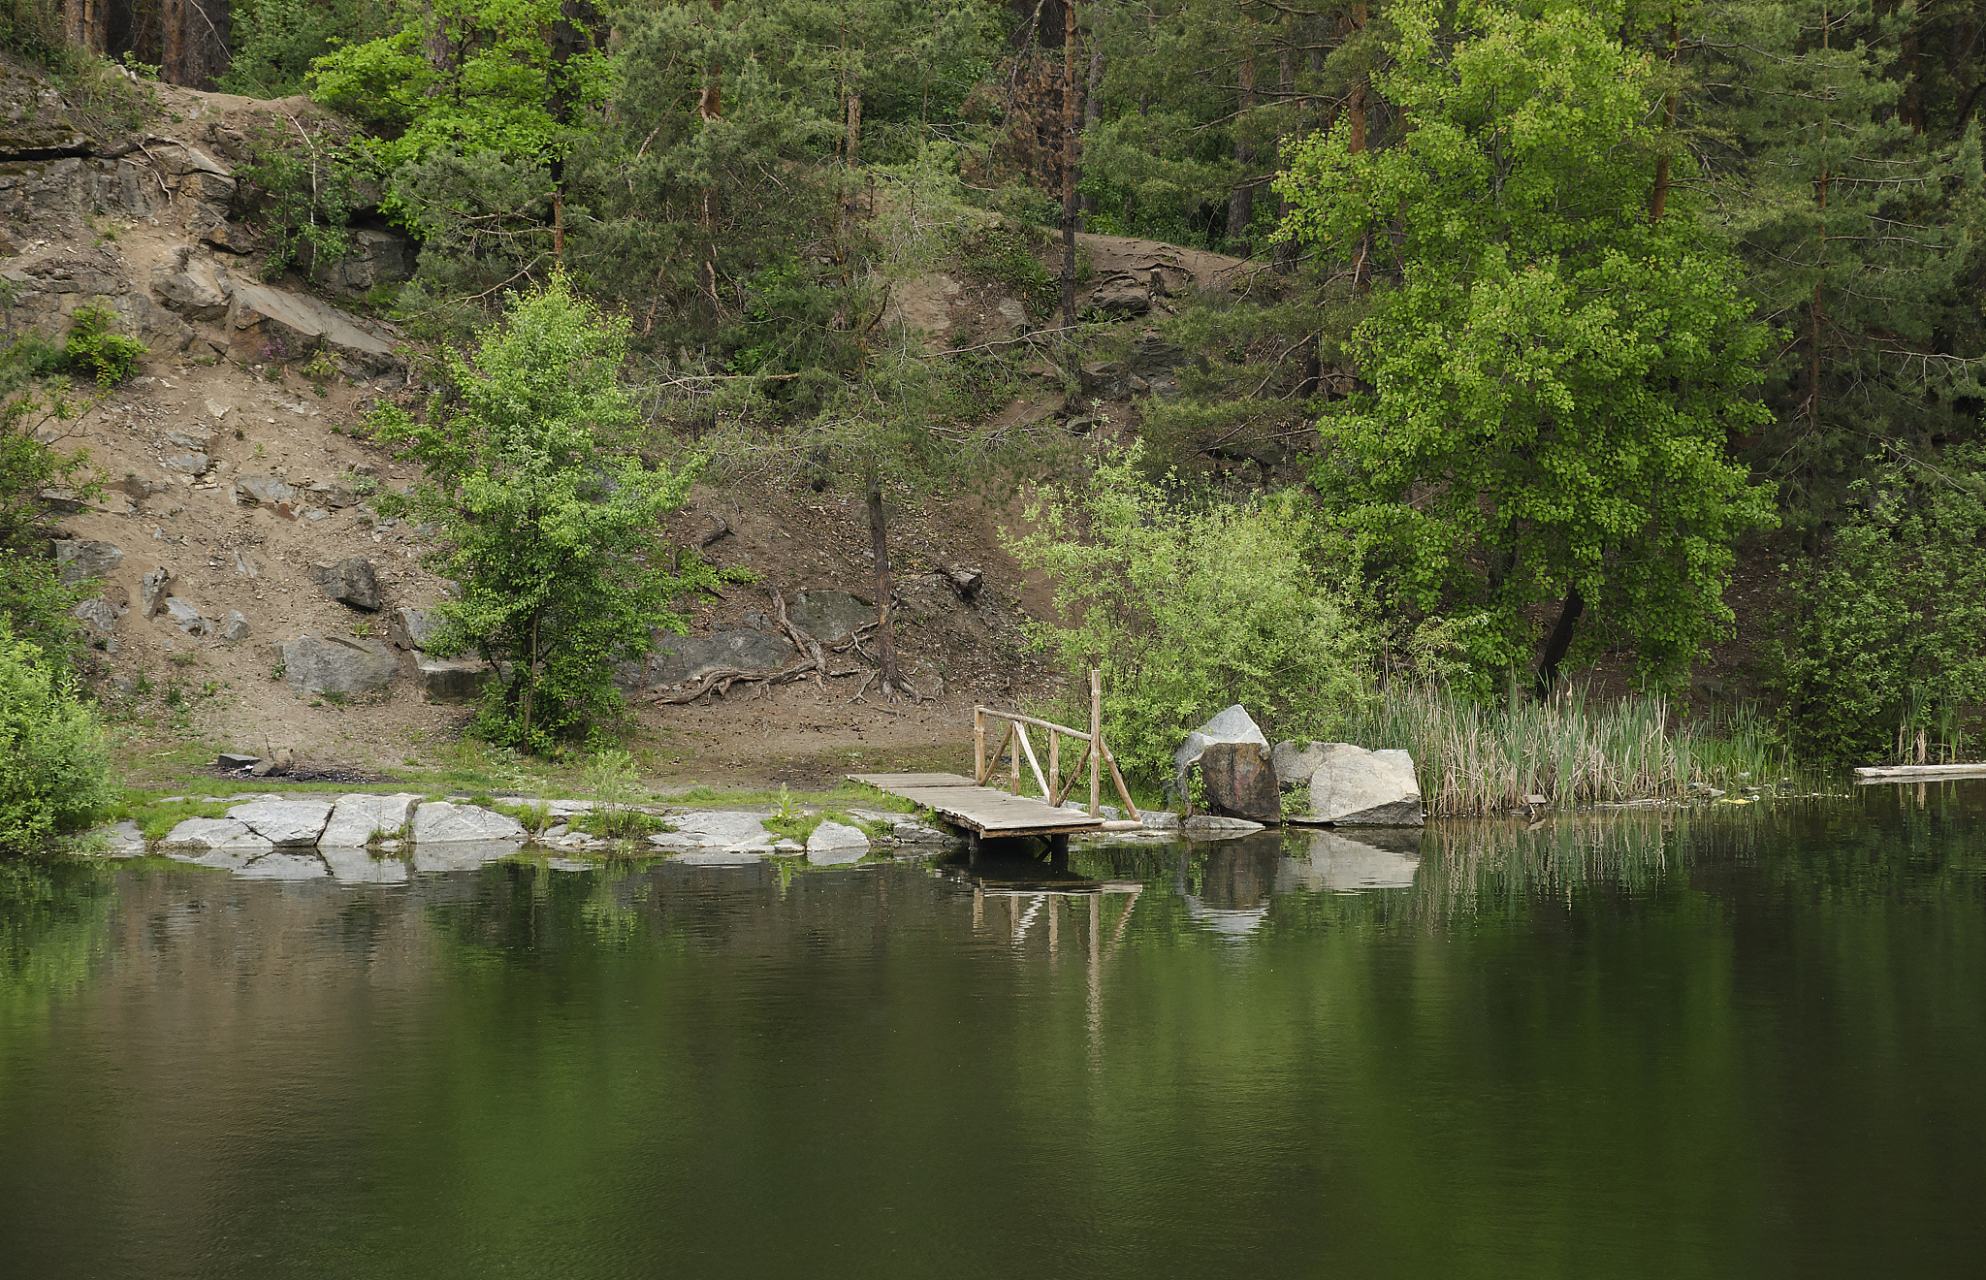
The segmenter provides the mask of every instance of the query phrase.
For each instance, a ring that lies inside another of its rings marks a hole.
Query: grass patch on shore
[[[1683,719],[1663,697],[1629,698],[1604,704],[1575,692],[1540,703],[1518,703],[1514,708],[1481,705],[1426,686],[1396,686],[1338,727],[1344,739],[1373,749],[1403,748],[1412,753],[1427,811],[1431,817],[1485,816],[1522,807],[1527,796],[1542,795],[1554,808],[1653,799],[1685,799],[1704,786],[1727,790],[1776,785],[1793,771],[1781,733],[1748,707],[1706,720]]]

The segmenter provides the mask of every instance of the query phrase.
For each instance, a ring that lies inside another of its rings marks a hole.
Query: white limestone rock
[[[1352,744],[1328,743],[1324,759],[1309,778],[1310,821],[1338,825],[1421,826],[1424,820],[1422,799],[1412,758],[1405,750],[1370,751]]]
[[[160,848],[163,852],[198,854],[213,852],[225,852],[253,857],[269,853],[274,847],[272,842],[252,830],[245,822],[230,818],[189,818],[176,825],[161,843]]]
[[[515,819],[474,806],[444,802],[427,802],[419,805],[414,813],[410,836],[417,849],[424,845],[510,842],[523,843],[529,833]]]
[[[339,797],[318,842],[321,847],[364,848],[375,832],[396,837],[408,821],[422,798],[417,794],[403,793],[384,795],[353,793]]]
[[[870,841],[861,830],[829,820],[821,822],[807,840],[806,849],[807,860],[814,865],[838,865],[858,861],[870,851]]]
[[[325,800],[286,800],[260,801],[228,809],[228,817],[244,825],[277,848],[310,848],[317,844],[332,811],[332,804]]]

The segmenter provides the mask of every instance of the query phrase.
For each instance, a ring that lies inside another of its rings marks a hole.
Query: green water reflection
[[[1638,813],[1433,828],[1420,840],[1318,838],[1076,853],[1070,870],[1108,893],[1042,894],[1007,884],[1032,872],[895,864],[783,875],[775,867],[563,872],[510,863],[388,886],[252,882],[184,868],[14,867],[0,874],[0,1274],[29,1276],[1229,1276],[1975,1275],[1985,1246],[1986,858],[1979,837],[1986,787],[1949,787],[1690,815]]]

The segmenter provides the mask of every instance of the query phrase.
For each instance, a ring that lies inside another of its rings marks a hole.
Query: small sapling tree
[[[437,371],[443,387],[420,420],[393,406],[373,414],[375,430],[425,469],[412,504],[436,525],[441,544],[429,564],[461,586],[460,598],[442,603],[437,652],[474,652],[497,667],[475,726],[487,740],[552,755],[569,742],[594,737],[623,707],[613,681],[615,664],[647,655],[655,628],[683,634],[687,624],[669,603],[718,584],[719,572],[685,550],[667,554],[658,537],[658,518],[681,504],[702,460],[651,470],[628,447],[638,415],[621,382],[626,326],[575,297],[563,276],[511,301],[502,323],[483,331],[469,356],[447,350]]]

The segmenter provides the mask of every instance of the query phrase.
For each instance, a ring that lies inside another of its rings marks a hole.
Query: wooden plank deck
[[[1054,808],[1042,800],[975,785],[968,777],[944,773],[847,774],[850,780],[869,785],[927,807],[944,820],[989,838],[1062,835],[1111,829],[1106,820],[1080,811]]]

